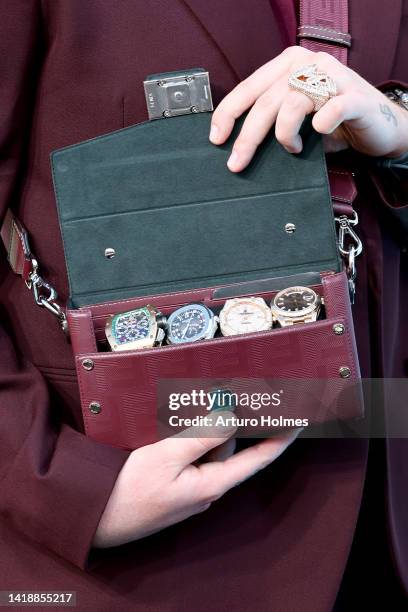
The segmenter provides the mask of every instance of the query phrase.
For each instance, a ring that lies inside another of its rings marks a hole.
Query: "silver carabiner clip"
[[[355,210],[353,211],[354,215],[352,219],[343,214],[339,217],[336,217],[336,220],[339,224],[339,236],[338,234],[339,250],[344,257],[347,257],[351,248],[354,248],[354,256],[356,257],[361,254],[363,247],[362,242],[352,227],[358,224],[358,216]],[[353,247],[346,248],[346,242],[350,240],[355,243]]]
[[[348,255],[348,260],[346,264],[346,269],[348,280],[349,289],[351,305],[355,303],[355,280],[357,275],[355,262],[356,252],[355,248],[351,245]]]
[[[356,211],[353,211],[353,215],[350,219],[347,215],[341,215],[340,217],[336,217],[335,220],[339,225],[338,240],[338,245],[339,251],[345,261],[349,287],[350,300],[353,305],[355,301],[355,292],[356,268],[355,261],[356,257],[360,255],[363,249],[362,241],[352,227],[358,225],[358,216]]]
[[[64,332],[68,337],[68,326],[66,316],[56,301],[58,297],[57,291],[38,274],[38,263],[36,259],[31,258],[32,269],[26,282],[27,288],[33,292],[34,299],[36,304],[41,307],[45,307],[49,311],[55,316],[57,317]],[[43,293],[43,289],[47,292],[47,295]]]

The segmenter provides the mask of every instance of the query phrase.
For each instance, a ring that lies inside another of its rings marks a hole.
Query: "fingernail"
[[[209,137],[210,141],[213,141],[217,139],[219,133],[219,129],[217,125],[215,125],[215,124],[211,126],[210,134]]]
[[[228,160],[227,164],[230,169],[235,169],[235,168],[238,164],[239,159],[238,154],[235,150],[233,150]]]
[[[340,121],[334,125],[334,126],[330,129],[331,130],[326,133],[331,134],[341,125],[342,121]]]
[[[302,140],[300,136],[295,137],[295,141],[293,147],[292,147],[290,152],[295,153],[300,153],[302,149],[302,144],[303,146]]]

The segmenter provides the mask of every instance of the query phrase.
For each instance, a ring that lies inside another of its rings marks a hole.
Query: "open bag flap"
[[[249,167],[240,173],[229,172],[226,163],[244,118],[238,120],[229,141],[223,146],[212,146],[208,138],[212,113],[200,113],[142,123],[55,151],[51,155],[53,177],[68,272],[72,307],[134,297],[310,272],[341,270],[322,139],[312,128],[310,116],[304,121],[301,132],[305,148],[298,156],[288,153],[276,139],[273,129],[258,150]],[[114,249],[114,257],[106,257],[106,249]],[[295,227],[293,232],[287,232],[288,223]]]

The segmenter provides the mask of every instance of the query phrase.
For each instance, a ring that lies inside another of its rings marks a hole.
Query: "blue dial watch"
[[[216,332],[218,325],[218,319],[210,309],[204,305],[199,303],[195,304],[189,304],[181,307],[174,311],[169,317],[167,321],[167,343],[173,345],[213,338]]]

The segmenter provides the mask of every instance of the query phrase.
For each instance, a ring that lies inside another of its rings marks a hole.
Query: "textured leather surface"
[[[328,379],[326,397],[332,409],[325,415],[315,402],[307,402],[304,397],[299,397],[299,404],[291,407],[298,418],[308,418],[311,424],[335,418],[349,418],[363,413],[360,393],[353,395],[354,401],[341,402],[341,394],[351,383],[339,377],[339,367],[349,366],[354,380],[360,376],[345,273],[322,275],[322,285],[318,288],[324,296],[327,318],[313,323],[234,337],[221,338],[179,346],[169,346],[120,353],[94,352],[95,340],[94,325],[99,331],[99,339],[107,315],[125,304],[103,304],[77,310],[70,310],[68,314],[71,327],[86,435],[99,441],[125,448],[135,448],[157,440],[157,383],[162,378],[261,378]],[[210,300],[210,288],[200,292],[185,292],[183,296],[186,302],[201,298],[207,293],[207,303],[214,304]],[[162,300],[160,306],[165,312],[166,306],[182,299],[180,293],[175,301],[174,296],[156,296]],[[333,333],[333,323],[344,323],[347,332],[339,336]],[[89,406],[91,402],[99,402],[102,408],[99,414],[90,413]],[[92,370],[85,370],[82,363],[85,358],[92,359],[94,366]],[[133,308],[139,300],[133,300],[126,305]],[[155,297],[148,300],[157,306]]]
[[[54,152],[52,156],[53,173],[73,305],[78,306],[116,299],[291,274],[313,270],[340,270],[326,166],[321,137],[312,128],[309,117],[302,127],[304,150],[294,157],[277,142],[272,130],[248,168],[240,174],[231,173],[225,165],[232,142],[216,148],[208,140],[211,113],[199,114],[143,123]],[[107,260],[103,252],[109,247],[116,249],[116,257]],[[297,229],[292,235],[285,232],[285,223],[294,223]],[[236,137],[243,119],[236,124],[231,140]]]

